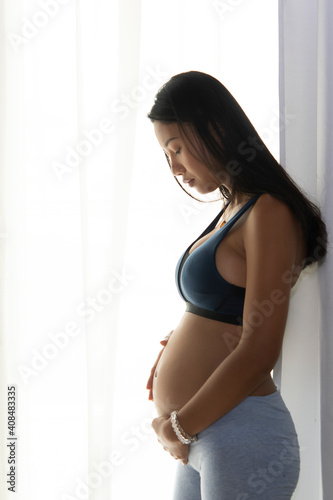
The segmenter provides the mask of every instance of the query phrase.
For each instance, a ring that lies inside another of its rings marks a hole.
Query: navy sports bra
[[[179,260],[176,269],[176,280],[178,291],[186,303],[186,311],[222,322],[238,325],[242,325],[242,321],[245,293],[245,288],[237,286],[226,281],[219,273],[216,267],[215,260],[216,249],[231,228],[237,221],[256,201],[260,194],[252,198],[222,227],[189,254],[191,247],[201,238],[213,230],[228,204],[219,213],[200,236],[188,247]]]

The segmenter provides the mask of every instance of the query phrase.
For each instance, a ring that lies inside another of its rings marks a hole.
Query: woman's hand
[[[185,465],[187,464],[188,460],[189,450],[189,446],[182,443],[177,437],[172,427],[170,418],[164,417],[157,417],[152,422],[152,426],[157,435],[159,443],[163,446],[164,450],[168,451],[174,459],[179,460]]]
[[[151,370],[151,371],[146,387],[147,390],[149,390],[148,400],[153,401],[153,380],[157,365],[162,354],[164,350],[165,346],[164,346],[162,350],[160,351],[156,360]]]
[[[158,356],[151,370],[151,371],[146,387],[147,390],[149,390],[148,400],[153,401],[153,380],[157,365],[164,350],[164,349],[168,342],[170,337],[173,332],[173,329],[160,343],[163,347],[164,348],[160,351]]]

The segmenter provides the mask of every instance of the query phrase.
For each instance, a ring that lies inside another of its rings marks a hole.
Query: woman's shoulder
[[[283,221],[284,224],[290,224],[294,226],[298,224],[298,220],[292,210],[288,204],[275,196],[269,193],[262,193],[258,198],[255,203],[251,212],[251,218],[253,222],[265,224],[271,224],[278,221]]]
[[[302,269],[307,250],[302,227],[300,222],[287,203],[268,193],[264,193],[258,198],[253,206],[244,229],[244,235],[243,240],[246,256],[249,263],[249,268],[260,269],[263,275],[269,276],[271,266],[275,269],[277,276],[284,275],[285,272],[292,273],[293,279],[292,284],[296,283],[298,277]]]
[[[283,201],[279,198],[269,193],[262,193],[264,194],[260,194],[254,206],[258,209],[268,211],[266,210],[279,211],[286,211],[291,212],[291,210],[287,203]]]
[[[262,193],[254,204],[247,220],[244,236],[245,240],[251,241],[258,238],[264,243],[278,239],[282,240],[289,244],[298,242],[302,236],[302,230],[300,222],[287,203],[286,203],[275,196],[268,193]]]

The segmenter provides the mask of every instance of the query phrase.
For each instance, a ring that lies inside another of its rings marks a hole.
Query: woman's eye
[[[170,161],[169,157],[165,151],[164,154],[169,165],[171,167]]]
[[[171,168],[171,162],[170,157],[166,151],[164,151],[164,154],[168,163],[170,168]],[[172,154],[177,155],[179,155],[181,152],[181,147],[180,147]]]

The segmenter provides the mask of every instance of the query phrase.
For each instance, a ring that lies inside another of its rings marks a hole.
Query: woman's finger
[[[153,376],[154,375],[150,375],[148,380],[147,382],[146,389],[148,390],[152,388]]]
[[[172,330],[169,334],[164,337],[165,338],[161,340],[160,343],[161,345],[165,346],[168,342],[170,338],[170,337],[174,330]]]

